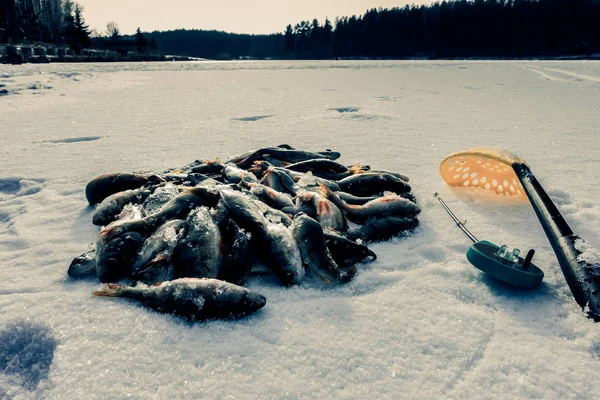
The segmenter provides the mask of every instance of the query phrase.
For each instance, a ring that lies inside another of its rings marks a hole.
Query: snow
[[[600,248],[600,185],[598,180],[600,109],[600,63],[582,61],[478,62],[371,61],[273,62],[233,62],[66,64],[0,66],[0,83],[5,94],[0,99],[0,360],[13,360],[0,368],[0,398],[115,398],[291,399],[504,398],[594,398],[600,390],[600,329],[585,317],[571,296],[553,252],[529,203],[493,203],[474,192],[448,188],[439,175],[438,165],[447,154],[473,147],[504,147],[525,159],[575,232],[594,248]],[[284,143],[315,152],[329,148],[341,152],[344,165],[359,163],[408,175],[421,207],[420,226],[412,237],[369,246],[379,256],[375,262],[362,266],[351,283],[329,288],[309,283],[284,289],[271,276],[252,278],[248,287],[268,297],[266,306],[248,318],[191,325],[120,299],[110,301],[90,295],[99,285],[94,279],[74,281],[65,274],[72,259],[87,250],[98,234],[84,195],[85,183],[106,172],[157,172],[186,165],[196,159],[225,159],[258,147]],[[546,272],[543,284],[537,291],[517,290],[485,276],[465,261],[469,243],[432,195],[435,191],[478,238],[526,250],[536,248],[534,262]]]

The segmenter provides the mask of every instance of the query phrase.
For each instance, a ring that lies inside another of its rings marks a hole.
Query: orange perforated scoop
[[[503,196],[514,196],[526,199],[526,195],[512,167],[513,162],[526,163],[523,159],[513,153],[499,149],[475,148],[458,152],[448,156],[440,163],[440,173],[445,182],[450,186],[459,187],[476,187]]]

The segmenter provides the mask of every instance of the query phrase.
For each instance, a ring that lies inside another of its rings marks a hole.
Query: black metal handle
[[[600,273],[599,269],[580,259],[581,252],[575,248],[575,242],[579,237],[575,235],[539,182],[537,180],[527,165],[523,163],[513,163],[512,166],[517,175],[544,230],[559,262],[563,274],[576,301],[582,308],[589,307],[588,315],[596,321],[600,321]]]

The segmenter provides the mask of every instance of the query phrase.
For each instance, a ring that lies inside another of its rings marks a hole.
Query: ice
[[[0,335],[18,332],[22,344],[14,351],[2,351],[18,361],[18,369],[0,371],[0,398],[30,399],[105,398],[299,399],[498,398],[595,398],[600,390],[600,330],[575,304],[552,250],[529,202],[503,204],[482,199],[477,192],[447,188],[439,174],[439,163],[450,153],[475,147],[505,148],[524,158],[574,230],[593,248],[600,248],[600,184],[598,177],[600,63],[591,61],[426,62],[409,61],[231,62],[0,65],[0,83],[8,95],[0,97],[0,276]],[[303,286],[284,288],[272,276],[252,277],[248,287],[268,297],[267,306],[248,318],[190,325],[120,299],[108,301],[90,295],[98,286],[94,280],[78,281],[67,278],[67,267],[98,235],[83,190],[91,178],[107,172],[158,171],[182,167],[197,159],[226,159],[253,149],[282,143],[310,151],[339,150],[343,165],[358,163],[408,175],[421,208],[420,225],[412,236],[370,246],[379,259],[361,268],[352,282],[336,287]],[[536,252],[533,262],[546,272],[543,284],[537,291],[523,291],[492,280],[471,266],[464,256],[470,244],[432,195],[436,190],[476,237]],[[39,364],[20,351],[33,342]],[[51,88],[31,90],[33,84]]]
[[[578,261],[583,261],[595,266],[596,268],[600,268],[600,252],[584,240],[579,237],[574,243],[575,248],[580,252],[577,258]]]
[[[315,177],[313,175],[311,171],[309,171],[303,175],[298,181],[297,183],[299,187],[304,187],[317,186],[317,181]]]

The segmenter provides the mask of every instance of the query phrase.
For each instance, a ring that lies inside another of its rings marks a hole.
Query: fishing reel
[[[521,258],[519,248],[514,248],[511,252],[505,244],[498,246],[486,240],[479,240],[465,227],[465,223],[460,221],[449,208],[437,192],[434,195],[442,205],[458,226],[473,243],[467,252],[466,256],[468,260],[474,267],[498,280],[517,287],[525,289],[536,289],[542,282],[544,275],[543,271],[531,262],[535,252],[533,249],[529,250],[525,259]]]

